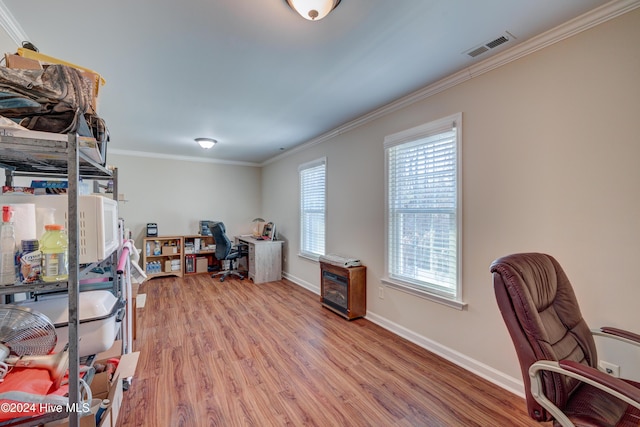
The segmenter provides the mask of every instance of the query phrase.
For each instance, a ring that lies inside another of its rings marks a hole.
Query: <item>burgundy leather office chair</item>
[[[497,302],[516,349],[524,381],[528,411],[531,417],[540,422],[553,420],[554,426],[640,426],[640,383],[613,377],[597,369],[597,354],[593,335],[607,336],[640,347],[640,335],[613,328],[589,329],[581,314],[574,292],[566,275],[557,261],[551,256],[538,253],[524,253],[506,256],[498,259],[491,264],[491,269]]]

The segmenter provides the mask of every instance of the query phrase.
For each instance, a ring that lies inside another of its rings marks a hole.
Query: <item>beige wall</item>
[[[640,114],[640,59],[637,43],[640,38],[640,10],[636,10],[343,134],[270,163],[263,170],[263,213],[277,224],[280,236],[287,240],[285,270],[291,279],[318,292],[319,284],[319,265],[298,257],[298,164],[327,156],[328,186],[327,251],[357,256],[367,265],[368,318],[517,391],[521,377],[515,353],[495,303],[489,265],[498,256],[521,251],[549,252],[559,260],[572,280],[586,321],[594,327],[607,324],[637,331],[640,284],[636,267],[640,258],[640,183],[638,121]],[[462,312],[386,287],[383,300],[377,296],[384,270],[384,173],[383,142],[384,136],[458,112],[463,112],[463,260],[462,264],[463,298],[469,308]]]
[[[156,158],[147,158],[117,154],[108,154],[108,163],[118,167],[119,194],[124,194],[126,201],[120,203],[120,216],[125,219],[125,226],[130,228],[138,246],[146,230],[146,223],[157,222],[160,235],[174,235],[197,234],[200,219],[224,221],[229,235],[250,232],[252,219],[261,214],[261,172],[259,167],[229,165]]]

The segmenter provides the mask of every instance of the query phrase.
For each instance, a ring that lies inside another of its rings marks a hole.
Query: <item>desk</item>
[[[256,284],[273,281],[281,280],[282,276],[282,247],[284,241],[258,240],[250,236],[236,236],[235,240],[236,244],[241,243],[247,244],[249,248],[248,253],[248,274],[250,279]]]

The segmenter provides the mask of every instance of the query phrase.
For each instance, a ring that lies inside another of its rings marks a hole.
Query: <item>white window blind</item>
[[[387,273],[390,279],[405,283],[412,287],[450,299],[459,299],[458,269],[459,213],[458,195],[459,179],[458,161],[459,141],[458,131],[462,115],[456,115],[385,138],[385,146],[387,166]]]
[[[315,258],[325,254],[325,229],[326,207],[326,157],[315,161],[303,164],[299,167],[300,185],[300,255]]]

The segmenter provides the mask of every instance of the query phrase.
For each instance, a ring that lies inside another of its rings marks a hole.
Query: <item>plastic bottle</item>
[[[46,282],[64,281],[68,279],[68,238],[61,225],[55,224],[49,224],[44,226],[46,231],[40,240],[40,250],[42,254],[42,264],[41,279]]]
[[[146,255],[149,256],[151,255],[151,247],[150,242],[146,242]]]
[[[2,217],[3,223],[0,230],[0,252],[1,256],[0,263],[0,285],[11,285],[16,283],[16,249],[15,232],[13,224],[13,209],[8,206],[3,206],[2,211]]]
[[[109,407],[110,401],[109,399],[103,399],[98,410],[95,417],[96,419],[96,425],[99,425],[99,423],[106,409]]]

